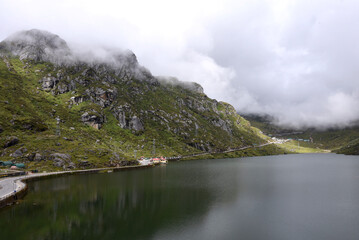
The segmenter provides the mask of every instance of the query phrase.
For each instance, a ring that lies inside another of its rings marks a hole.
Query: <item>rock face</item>
[[[48,160],[49,154],[69,146],[83,150],[89,141],[80,141],[88,137],[99,145],[107,144],[111,147],[119,148],[122,160],[129,156],[128,151],[141,148],[149,152],[148,139],[155,139],[161,148],[180,154],[191,152],[227,149],[228,145],[235,147],[242,146],[250,141],[257,141],[257,136],[250,135],[246,140],[241,136],[246,131],[244,121],[229,105],[209,98],[203,93],[203,89],[198,83],[182,82],[174,78],[154,77],[150,71],[139,65],[136,56],[130,51],[105,50],[102,58],[90,53],[86,59],[71,52],[64,41],[54,34],[36,30],[20,32],[0,43],[0,56],[7,64],[0,65],[1,71],[12,71],[12,66],[23,65],[24,71],[12,72],[11,77],[17,76],[18,84],[22,84],[21,80],[25,81],[29,74],[39,82],[30,81],[26,84],[15,86],[30,97],[17,104],[9,98],[6,108],[11,109],[12,103],[16,104],[16,112],[10,113],[4,121],[0,118],[0,124],[6,127],[6,133],[12,128],[34,132],[49,130],[44,136],[55,133],[55,117],[59,116],[62,121],[60,127],[63,138],[52,139],[54,148],[47,152],[40,146],[33,144],[27,146],[32,155],[26,155],[29,160],[35,161]],[[54,166],[68,168],[75,167],[67,156],[59,153],[51,156]],[[17,144],[19,139],[9,139],[1,142],[5,148]],[[83,129],[85,124],[102,131],[98,132],[89,129]],[[25,153],[17,150],[14,154],[23,158]],[[107,135],[97,142],[99,132]],[[85,162],[80,162],[77,166],[84,167],[90,166]],[[7,157],[13,149],[5,149]],[[12,90],[3,85],[0,89]],[[13,87],[13,95],[19,94]],[[30,102],[39,99],[35,105]],[[19,61],[15,56],[19,57],[23,61]],[[83,124],[76,124],[76,120]],[[27,85],[32,84],[30,89]],[[63,139],[67,140],[64,144]]]
[[[76,97],[71,97],[71,104],[73,104],[77,105],[83,102],[88,100],[86,96],[74,96]]]
[[[104,117],[103,117],[99,115],[94,114],[90,114],[87,112],[85,112],[81,117],[82,122],[96,129],[100,129],[102,126],[104,122]]]
[[[219,127],[225,131],[231,134],[232,134],[231,127],[230,128],[230,123],[229,123],[226,121],[220,118],[217,119],[213,120],[212,121],[213,125]]]
[[[66,165],[67,163],[70,167],[75,165],[71,162],[71,156],[68,154],[59,153],[55,153],[50,155],[50,160],[54,161],[53,162],[53,165],[56,167],[66,168]]]
[[[133,130],[137,132],[142,131],[144,130],[144,126],[140,118],[136,116],[134,112],[132,111],[132,107],[128,104],[124,104],[126,105],[121,105],[114,109],[114,115],[118,121],[121,128]]]
[[[129,122],[126,117],[126,115],[128,116],[131,112],[131,108],[129,104],[124,104],[126,105],[121,105],[114,109],[114,114],[119,123],[119,126],[122,128],[128,128],[129,126]]]
[[[87,96],[88,95],[90,100],[95,103],[99,105],[104,108],[110,106],[113,101],[117,98],[117,90],[116,88],[104,90],[105,89],[100,88],[96,88],[87,89],[86,92]]]
[[[42,83],[42,89],[46,91],[51,91],[59,81],[59,80],[54,77],[44,77],[41,81],[40,79],[40,83]]]
[[[191,86],[192,84],[191,90],[196,92],[199,93],[203,94],[204,93],[204,89],[203,88],[200,84],[193,82],[192,82]]]
[[[31,153],[27,155],[27,159],[30,161],[36,161],[38,162],[44,160],[43,156],[39,153],[34,152],[32,153]]]
[[[130,121],[129,124],[129,128],[134,130],[137,131],[143,131],[144,129],[143,125],[140,120],[137,116],[133,116]]]
[[[69,86],[63,83],[62,83],[57,86],[58,92],[60,94],[66,93],[66,92],[70,91],[69,87],[67,87]]]
[[[17,144],[18,142],[19,144],[19,139],[17,137],[13,136],[9,137],[8,137],[4,145],[4,148],[7,148]]]

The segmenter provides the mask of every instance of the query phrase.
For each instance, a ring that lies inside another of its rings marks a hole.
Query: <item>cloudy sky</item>
[[[280,124],[295,126],[346,126],[359,118],[359,2],[355,0],[188,0],[101,0],[66,0],[58,1],[36,0],[0,0],[0,40],[17,31],[36,28],[50,31],[57,34],[68,42],[70,46],[84,46],[94,48],[101,46],[111,46],[134,51],[140,63],[149,69],[155,75],[164,75],[175,76],[184,81],[194,81],[200,83],[209,97],[231,103],[239,112],[269,114],[275,116]]]

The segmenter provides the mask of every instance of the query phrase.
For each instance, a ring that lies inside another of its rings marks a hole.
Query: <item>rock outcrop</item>
[[[27,152],[27,149],[23,147],[22,147],[18,149],[13,153],[9,155],[12,157],[17,158],[24,156],[22,155]]]
[[[1,145],[6,149],[0,154],[11,160],[12,156],[19,160],[27,160],[47,164],[66,169],[77,167],[86,168],[93,166],[93,159],[101,159],[112,160],[115,165],[121,160],[133,158],[133,152],[140,149],[147,153],[152,151],[152,141],[155,137],[158,148],[166,153],[179,155],[202,151],[217,151],[242,146],[253,141],[262,142],[261,137],[257,136],[230,105],[208,98],[199,84],[190,82],[182,82],[174,78],[155,77],[145,68],[139,64],[134,53],[130,51],[105,50],[101,56],[91,53],[80,56],[73,53],[64,41],[57,36],[43,31],[34,30],[27,32],[20,32],[0,43],[0,56],[6,60],[0,62],[0,71],[5,73],[7,79],[1,84],[0,92],[9,97],[0,102],[5,114],[0,119],[0,124],[6,128],[6,132],[1,134]],[[24,138],[24,145],[14,148],[20,139],[3,136],[12,130]],[[75,158],[76,166],[70,159],[71,153]],[[73,154],[71,149],[75,149],[81,154]],[[101,130],[96,132],[84,125]],[[22,65],[24,71],[15,71]],[[21,147],[26,147],[29,151],[25,153]],[[53,153],[57,151],[66,151],[67,155],[63,153]],[[61,120],[56,126],[57,115]],[[32,139],[34,143],[28,144]]]
[[[58,79],[54,77],[48,76],[49,77],[44,77],[44,78],[40,80],[40,82],[42,85],[42,89],[45,91],[51,91],[56,85],[59,81]]]
[[[42,161],[44,159],[42,155],[39,153],[35,153],[33,160],[36,161]]]
[[[76,165],[72,162],[71,161],[71,156],[69,154],[59,153],[54,153],[50,155],[50,160],[54,161],[53,162],[53,165],[56,167],[65,168],[63,169],[70,168],[74,168],[75,166]]]
[[[96,129],[100,129],[105,121],[104,122],[104,117],[95,112],[91,113],[85,112],[81,117],[82,122]]]
[[[10,147],[19,143],[19,139],[18,138],[14,136],[11,136],[7,138],[5,143],[3,147],[6,148]]]
[[[138,132],[139,131],[143,131],[144,129],[144,127],[142,123],[139,118],[135,115],[133,116],[132,116],[130,121],[129,122],[128,128],[134,130]]]
[[[107,89],[105,90],[101,88],[97,87],[96,88],[92,88],[88,89],[85,91],[91,101],[99,105],[104,108],[110,106],[114,100],[118,97],[118,93],[116,88],[115,87],[112,89]]]
[[[71,102],[71,104],[73,104],[77,105],[83,102],[88,100],[88,97],[86,96],[75,96],[70,98]]]
[[[121,128],[133,130],[137,132],[142,131],[144,130],[144,126],[140,118],[133,112],[132,108],[129,104],[125,104],[117,107],[112,111],[114,111],[114,115],[118,121],[119,122],[118,124]]]
[[[90,164],[89,161],[85,160],[79,160],[78,163],[78,167],[83,168],[88,168],[92,166],[91,162]]]

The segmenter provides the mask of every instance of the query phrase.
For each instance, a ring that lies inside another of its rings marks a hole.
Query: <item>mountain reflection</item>
[[[158,230],[186,224],[190,221],[200,221],[204,217],[216,198],[226,198],[225,192],[221,191],[219,179],[233,183],[236,190],[233,172],[219,178],[213,170],[202,165],[188,167],[184,164],[173,163],[173,166],[161,167],[132,171],[126,171],[108,174],[98,174],[67,176],[34,182],[29,185],[29,193],[20,205],[1,211],[2,216],[0,221],[1,233],[3,237],[14,237],[16,232],[16,239],[148,239],[155,235]],[[234,196],[232,191],[229,196]]]

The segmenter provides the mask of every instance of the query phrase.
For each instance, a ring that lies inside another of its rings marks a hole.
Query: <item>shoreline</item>
[[[99,168],[79,170],[65,171],[52,172],[44,173],[36,173],[28,175],[23,175],[11,177],[0,178],[0,209],[13,204],[19,199],[23,198],[26,194],[28,188],[26,183],[32,181],[42,178],[46,178],[71,174],[77,174],[98,173],[104,171],[117,171],[133,169],[154,167],[152,165],[133,165],[135,166],[112,167]],[[187,162],[189,160],[196,160],[203,159],[200,157],[207,155],[211,156],[225,154],[233,152],[241,151],[252,148],[261,148],[271,144],[277,145],[277,142],[270,142],[255,146],[247,146],[240,148],[236,149],[232,149],[222,152],[210,152],[194,154],[182,156],[175,157],[174,159],[169,159],[169,161],[180,161],[186,157]],[[280,154],[273,154],[276,155],[282,155]],[[329,151],[324,153],[330,153]],[[284,154],[288,154],[288,153],[281,153]],[[289,153],[294,154],[296,153]]]
[[[105,171],[109,171],[114,172],[124,170],[153,167],[153,165],[137,165],[133,166],[116,167],[100,168],[80,170],[65,171],[42,173],[36,173],[28,175],[24,175],[13,177],[7,177],[0,180],[0,209],[13,204],[26,195],[28,189],[27,182],[34,181],[38,179],[59,176],[74,174],[78,174],[99,173]]]

